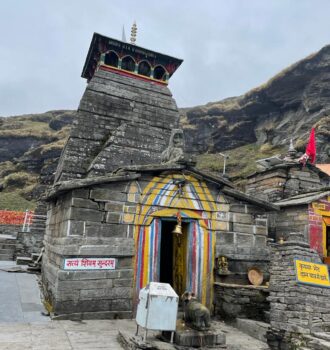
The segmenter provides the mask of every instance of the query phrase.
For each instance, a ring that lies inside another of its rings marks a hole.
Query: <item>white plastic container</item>
[[[176,325],[178,306],[179,298],[169,283],[165,283],[152,282],[144,288],[140,290],[136,318],[137,325],[147,329],[153,330],[170,331],[174,332],[176,329]],[[146,338],[146,331],[145,333],[144,341]]]

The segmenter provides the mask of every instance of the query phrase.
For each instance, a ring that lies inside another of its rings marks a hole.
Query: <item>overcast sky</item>
[[[171,79],[169,86],[179,107],[193,106],[241,94],[269,79],[281,69],[330,43],[330,0],[222,0],[150,1],[74,0],[1,0],[0,5],[0,116],[36,113],[57,109],[77,109],[87,82],[80,77],[93,32],[120,39],[123,25],[128,39],[131,25],[135,19],[138,27],[137,44],[150,49],[184,59],[183,63]]]

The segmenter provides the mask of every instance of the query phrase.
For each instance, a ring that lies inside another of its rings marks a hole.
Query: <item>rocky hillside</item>
[[[185,132],[188,151],[196,154],[199,168],[221,172],[223,161],[217,152],[224,152],[230,156],[226,166],[227,174],[238,180],[256,169],[254,160],[285,152],[292,137],[298,150],[303,151],[311,127],[316,126],[318,155],[317,163],[330,163],[330,46],[326,46],[318,52],[292,65],[261,86],[252,90],[241,96],[231,98],[201,106],[181,110],[181,123]],[[41,114],[0,118],[0,209],[25,209],[34,207],[36,199],[52,181],[59,157],[68,135],[70,126],[75,116],[75,111],[52,111]]]
[[[322,163],[329,162],[330,146],[330,46],[326,46],[318,52],[294,64],[281,72],[263,85],[248,92],[242,96],[230,98],[221,101],[182,110],[182,116],[181,121],[191,150],[197,154],[221,152],[250,144],[265,145],[270,149],[281,150],[289,144],[289,139],[293,138],[296,146],[302,151],[309,133],[312,126],[317,126],[318,162]]]
[[[0,118],[0,209],[9,209],[18,210],[33,209],[35,204],[35,199],[39,197],[43,192],[46,186],[52,182],[57,163],[68,134],[75,112],[71,111],[52,111],[41,114],[28,115]]]

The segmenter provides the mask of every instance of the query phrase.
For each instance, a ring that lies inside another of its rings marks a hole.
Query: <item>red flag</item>
[[[315,128],[312,128],[310,135],[309,141],[307,145],[305,153],[306,153],[311,163],[314,164],[316,159],[316,147],[315,132]]]
[[[311,163],[314,164],[316,159],[316,149],[315,132],[315,128],[312,128],[310,135],[309,141],[306,147],[306,150],[304,154],[300,157],[299,162],[303,164],[304,167],[309,159]]]

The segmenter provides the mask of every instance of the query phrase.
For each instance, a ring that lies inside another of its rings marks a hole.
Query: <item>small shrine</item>
[[[292,139],[287,154],[283,159],[277,156],[257,161],[260,167],[259,171],[249,176],[246,188],[247,193],[256,195],[258,198],[270,201],[282,209],[272,216],[270,223],[270,235],[276,241],[282,241],[286,240],[291,232],[301,232],[306,242],[308,242],[311,248],[316,250],[325,263],[330,263],[330,176],[312,163],[300,162],[304,158],[295,150]]]

